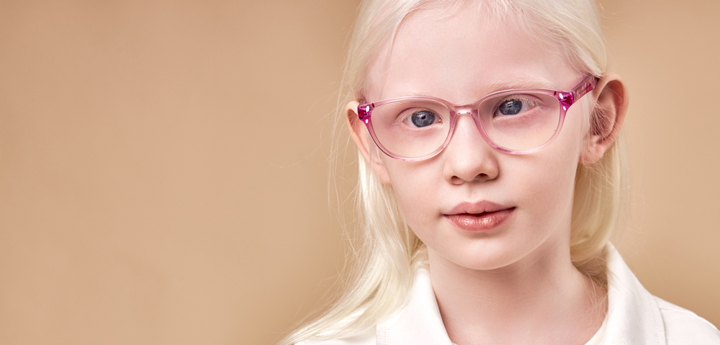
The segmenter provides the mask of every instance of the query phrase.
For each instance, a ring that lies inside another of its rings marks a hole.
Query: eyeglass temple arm
[[[596,86],[598,78],[592,75],[590,75],[580,82],[580,83],[573,91],[575,100],[580,99],[584,95],[593,90]]]

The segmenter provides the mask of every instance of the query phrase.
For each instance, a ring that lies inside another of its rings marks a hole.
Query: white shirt
[[[720,344],[720,332],[712,324],[691,312],[651,295],[640,283],[625,263],[614,247],[610,246],[608,256],[608,278],[609,282],[608,297],[608,312],[601,328],[586,345],[595,344],[618,345],[668,345],[691,344]],[[375,329],[366,334],[350,338],[316,341],[309,340],[296,344],[298,345],[452,345],[443,324],[432,288],[428,271],[421,268],[416,274],[414,283],[404,306],[390,317],[377,325]]]

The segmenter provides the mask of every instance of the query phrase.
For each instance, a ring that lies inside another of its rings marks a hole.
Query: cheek
[[[437,215],[439,211],[437,206],[440,195],[441,185],[443,180],[441,176],[434,172],[427,162],[403,162],[395,160],[385,160],[384,163],[401,212],[409,225],[414,229],[420,228],[422,224],[426,224],[432,220],[433,216]]]
[[[583,143],[582,138],[582,113],[568,114],[568,116],[576,116],[575,119],[567,121],[559,137],[546,148],[528,158],[530,162],[520,162],[516,164],[527,163],[516,167],[507,166],[506,172],[514,182],[513,190],[522,195],[522,199],[526,201],[532,210],[534,216],[554,224],[561,221],[566,222],[571,215],[576,172]]]
[[[536,214],[540,218],[546,218],[550,215],[555,214],[564,209],[569,209],[572,203],[576,165],[571,161],[558,160],[560,161],[547,161],[543,163],[557,163],[555,164],[545,164],[535,165],[535,168],[529,171],[515,179],[516,182],[513,187],[520,197]]]

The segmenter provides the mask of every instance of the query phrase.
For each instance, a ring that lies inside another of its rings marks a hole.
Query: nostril
[[[490,180],[490,176],[488,174],[484,173],[481,173],[477,175],[476,176],[474,179],[476,181],[485,181]]]
[[[470,182],[480,182],[489,181],[493,179],[494,178],[491,178],[489,174],[483,173],[481,173],[476,175],[472,178],[467,179],[461,176],[456,175],[451,177],[450,182],[455,185],[458,185]]]

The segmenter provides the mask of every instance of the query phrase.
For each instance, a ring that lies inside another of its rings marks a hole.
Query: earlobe
[[[364,158],[367,164],[369,164],[377,174],[382,183],[391,185],[389,175],[383,162],[380,156],[380,151],[374,143],[367,129],[360,120],[357,112],[357,108],[359,104],[357,101],[350,101],[346,107],[346,124],[352,138],[358,149]]]
[[[580,162],[584,164],[592,164],[600,160],[604,154],[612,145],[618,136],[626,115],[629,101],[627,88],[618,75],[613,73],[609,73],[599,80],[593,93],[596,98],[596,103],[594,108],[591,113],[590,126],[585,139],[585,146],[580,158]]]

